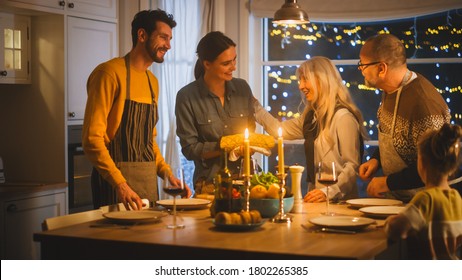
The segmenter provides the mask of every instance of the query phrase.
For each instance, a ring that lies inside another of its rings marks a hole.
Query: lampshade
[[[280,24],[301,24],[309,22],[308,14],[298,5],[296,0],[286,0],[280,9],[276,11],[273,19],[273,23]]]

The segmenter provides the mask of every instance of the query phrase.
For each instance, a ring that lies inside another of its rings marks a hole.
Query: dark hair
[[[378,34],[366,40],[365,44],[370,44],[373,56],[375,61],[382,61],[388,64],[389,66],[394,67],[400,66],[406,63],[406,51],[403,43],[395,36],[391,34]]]
[[[135,15],[131,25],[132,27],[131,31],[133,47],[136,45],[138,37],[137,33],[140,28],[144,29],[149,36],[154,30],[155,32],[157,22],[160,21],[165,23],[173,29],[176,25],[176,21],[174,19],[172,14],[168,14],[164,11],[160,9],[155,10],[144,10],[139,12]]]
[[[443,176],[450,175],[456,170],[459,164],[459,157],[460,149],[459,144],[462,133],[462,128],[457,125],[452,125],[445,123],[439,130],[435,130],[428,132],[421,137],[418,145],[419,149],[419,153],[425,166],[429,166],[432,168],[427,168],[427,181],[435,185],[439,183],[443,177]]]
[[[235,47],[236,45],[233,40],[226,36],[222,32],[214,31],[207,34],[199,41],[196,52],[198,57],[195,65],[194,74],[196,79],[200,78],[206,72],[203,66],[203,62],[206,61],[213,62],[219,55],[233,45]]]

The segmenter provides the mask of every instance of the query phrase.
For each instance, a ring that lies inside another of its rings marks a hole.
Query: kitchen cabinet
[[[2,0],[1,2],[6,4],[10,6],[13,6],[21,8],[26,8],[40,10],[46,8],[54,9],[59,10],[64,10],[65,6],[65,1],[53,0]]]
[[[39,244],[33,241],[33,234],[42,230],[42,224],[44,220],[48,218],[67,214],[67,186],[65,183],[51,184],[18,183],[13,185],[0,184],[0,189],[2,210],[0,215],[1,221],[0,225],[1,259],[40,259],[40,249]]]
[[[30,83],[30,58],[30,17],[6,13],[0,13],[0,83],[5,84],[25,84]]]
[[[115,19],[117,18],[117,0],[71,0],[66,2],[67,13],[74,13],[72,12],[81,13],[87,15],[96,16],[100,16]]]
[[[118,55],[117,34],[117,27],[115,23],[106,22],[67,16],[67,76],[68,118],[69,124],[81,124],[83,121],[84,113],[87,97],[86,84],[88,77],[92,71],[97,65],[110,59]]]
[[[78,14],[96,16],[107,18],[116,19],[117,17],[117,0],[71,0],[67,1],[53,0],[0,0],[0,2],[13,7],[28,9],[47,12],[55,13]]]

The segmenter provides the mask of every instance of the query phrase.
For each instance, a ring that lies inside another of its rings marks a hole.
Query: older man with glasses
[[[443,98],[433,85],[425,77],[408,69],[406,61],[406,52],[403,43],[396,37],[390,34],[380,34],[368,39],[361,49],[358,69],[364,77],[366,86],[378,88],[383,91],[382,100],[377,113],[379,124],[379,146],[369,161],[362,164],[359,168],[359,177],[366,181],[370,181],[367,187],[368,196],[379,197],[392,197],[407,201],[411,199],[413,195],[423,184],[417,172],[417,142],[422,133],[430,129],[439,129],[445,122],[449,122],[450,118],[449,110]],[[384,176],[376,176],[381,167]]]

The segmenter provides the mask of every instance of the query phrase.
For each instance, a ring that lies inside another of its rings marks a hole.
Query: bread
[[[241,216],[237,213],[231,213],[230,216],[231,214],[231,218],[232,224],[242,224],[242,220]]]
[[[250,214],[252,221],[252,223],[257,224],[255,223],[259,223],[263,220],[262,219],[260,212],[257,210],[250,210],[249,214]]]
[[[230,213],[224,212],[220,212],[216,214],[215,218],[215,222],[219,224],[232,224],[232,221]]]
[[[241,217],[243,225],[244,224],[250,224],[252,223],[252,219],[249,212],[243,211],[242,210],[239,214]]]
[[[243,224],[248,224],[259,223],[263,220],[262,219],[260,212],[256,210],[252,210],[248,212],[242,211],[238,213],[218,212],[215,217],[215,223],[218,224],[234,225]]]

